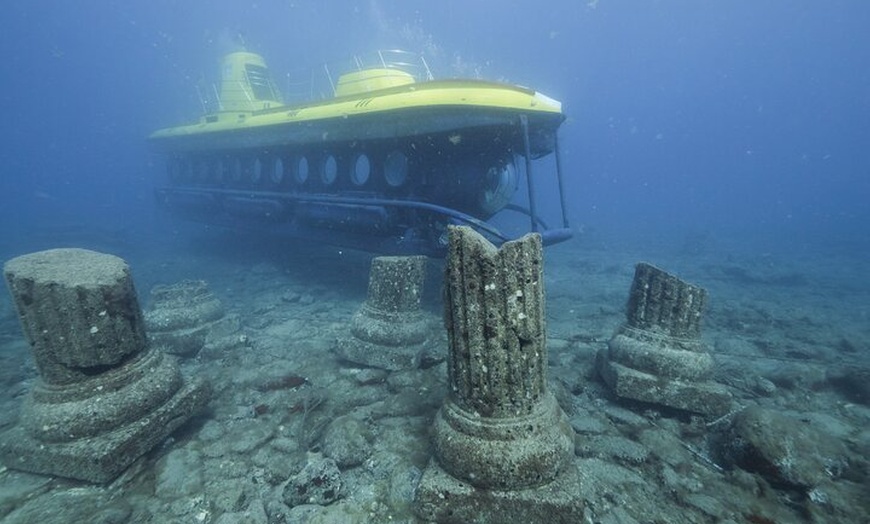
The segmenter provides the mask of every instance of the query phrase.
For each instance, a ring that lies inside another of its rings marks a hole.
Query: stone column
[[[80,249],[56,249],[18,257],[4,264],[4,274],[15,303],[26,339],[30,345],[40,376],[24,403],[20,416],[20,424],[5,434],[0,446],[0,457],[9,468],[99,482],[108,482],[203,407],[210,396],[207,383],[183,380],[175,362],[147,346],[142,316],[127,263],[117,257]]]
[[[448,369],[450,390],[434,424],[435,459],[426,470],[417,491],[417,511],[423,519],[486,522],[579,522],[583,518],[576,471],[573,466],[574,435],[565,415],[547,388],[547,356],[541,238],[536,233],[506,244],[499,250],[469,227],[450,227],[445,289],[445,321],[449,342]]]
[[[145,323],[151,345],[167,353],[183,357],[195,356],[206,346],[223,349],[239,346],[245,341],[244,335],[239,335],[240,323],[236,315],[226,315],[224,308],[220,301],[210,290],[207,283],[201,280],[185,280],[175,284],[155,286],[151,291],[151,302],[149,310],[145,312]]]
[[[649,264],[641,263],[637,265],[629,297],[626,322],[609,342],[608,348],[598,354],[599,375],[618,396],[704,414],[722,414],[730,409],[731,397],[721,385],[708,381],[712,371],[713,361],[701,339],[700,323],[707,298],[707,290],[685,282]]]
[[[352,363],[389,370],[412,369],[419,365],[422,354],[429,349],[431,321],[420,307],[427,262],[426,256],[390,256],[374,258],[371,266],[367,299],[352,318],[349,333],[338,340],[335,346],[336,353],[342,358]]]

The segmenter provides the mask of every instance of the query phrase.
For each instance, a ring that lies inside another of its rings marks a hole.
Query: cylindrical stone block
[[[156,332],[165,332],[182,329],[194,328],[223,317],[225,312],[220,300],[212,294],[206,282],[201,280],[186,280],[173,285],[163,285],[154,287],[151,291],[151,310],[144,315],[149,331]]]
[[[541,241],[539,235],[529,235],[518,241],[506,243],[500,251],[470,228],[455,227],[450,229],[449,250],[446,281],[445,321],[450,345],[449,374],[453,401],[463,408],[487,417],[511,417],[530,413],[545,391],[547,355],[545,328]]]
[[[705,289],[685,282],[662,270],[646,263],[637,264],[627,308],[627,323],[629,327],[680,339],[696,339],[700,337],[700,323],[703,309],[707,299],[707,294]]]
[[[128,265],[119,257],[81,249],[70,248],[44,251],[18,257],[6,263],[4,267],[5,278],[14,299],[23,331],[30,345],[41,377],[48,384],[67,384],[85,380],[96,372],[118,364],[142,351],[147,346],[142,316]]]
[[[192,356],[198,353],[205,345],[209,335],[217,322],[225,317],[225,311],[219,299],[211,293],[206,282],[199,280],[187,280],[171,285],[160,285],[152,289],[150,309],[143,314],[151,344],[165,352],[179,356]]]
[[[427,261],[426,256],[390,256],[374,258],[371,265],[367,299],[353,318],[351,324],[351,334],[364,342],[388,346],[403,346],[421,343],[425,340],[428,332],[428,324],[422,314],[420,306]]]
[[[427,259],[423,256],[385,256],[372,259],[367,299],[368,306],[381,311],[395,313],[418,310],[420,306]]]

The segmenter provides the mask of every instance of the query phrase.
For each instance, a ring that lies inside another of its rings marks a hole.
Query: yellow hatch
[[[271,78],[264,59],[259,54],[243,51],[226,54],[222,62],[221,76],[220,111],[246,111],[250,112],[264,110],[283,106],[279,92]]]
[[[351,96],[383,89],[411,84],[415,82],[414,78],[410,73],[396,69],[384,68],[373,68],[347,73],[340,76],[335,91],[336,97]]]

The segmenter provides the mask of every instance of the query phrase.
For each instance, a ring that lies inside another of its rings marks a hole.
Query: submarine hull
[[[446,225],[456,223],[469,224],[498,244],[509,239],[487,221],[502,210],[510,209],[530,215],[530,229],[543,231],[546,241],[561,241],[571,236],[565,219],[562,228],[548,229],[534,212],[532,163],[558,152],[557,132],[564,119],[559,102],[522,87],[478,81],[432,81],[395,84],[372,90],[354,91],[347,87],[334,98],[290,106],[267,100],[255,108],[247,107],[242,97],[238,111],[225,110],[205,115],[198,123],[159,130],[149,138],[156,151],[166,158],[166,178],[156,191],[158,203],[186,218],[231,227],[249,227],[389,254],[419,253],[440,256],[446,251]],[[527,184],[529,202],[524,206],[513,201],[522,180]],[[381,77],[356,73],[355,80],[370,80]]]

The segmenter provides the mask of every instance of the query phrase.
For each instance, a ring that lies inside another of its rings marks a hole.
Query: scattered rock
[[[372,449],[371,442],[373,438],[373,434],[366,424],[349,416],[343,416],[335,419],[327,428],[323,439],[323,451],[325,455],[333,459],[340,468],[345,468],[360,465],[371,453]]]
[[[409,508],[412,503],[416,489],[422,475],[422,471],[413,465],[405,465],[397,464],[392,470],[390,474],[389,499],[391,506],[398,508]]]
[[[606,433],[609,428],[607,423],[588,411],[577,408],[577,412],[570,417],[569,422],[576,433],[581,434],[599,434]]]
[[[192,495],[203,491],[202,457],[199,452],[183,448],[179,448],[172,451],[158,461],[155,467],[156,471],[156,495],[160,497],[173,498]]]
[[[639,415],[628,409],[612,404],[607,404],[602,410],[605,416],[616,424],[636,427],[640,428],[649,427],[649,422],[643,416]]]
[[[272,428],[265,425],[252,422],[248,427],[243,426],[232,432],[231,439],[230,449],[234,452],[241,454],[247,454],[260,447],[272,437]]]
[[[294,449],[294,452],[288,453],[279,451],[271,445],[260,448],[252,457],[250,462],[262,469],[263,480],[271,485],[278,485],[285,481],[289,475],[299,471],[305,466],[305,458],[303,454]]]
[[[0,487],[0,519],[25,501],[33,498],[48,491],[50,488],[51,479],[49,477],[27,473],[11,471],[3,471],[4,481]]]
[[[329,505],[340,498],[343,484],[341,474],[335,461],[330,458],[316,458],[309,461],[302,471],[290,479],[283,491],[283,500],[290,507],[306,504]]]
[[[805,488],[810,488],[822,482],[841,477],[850,465],[849,453],[842,442],[812,423],[810,419],[785,414],[753,405],[734,416],[730,427],[718,440],[717,452],[723,461],[762,475],[774,484]]]
[[[207,485],[207,498],[210,508],[219,513],[232,513],[241,512],[246,508],[247,502],[256,496],[254,486],[247,479],[247,475],[242,482],[237,478],[221,478],[213,480]]]
[[[650,454],[649,450],[641,444],[620,436],[600,436],[577,437],[575,451],[578,456],[596,456],[606,459],[610,458],[627,465],[637,465],[646,461]]]
[[[671,432],[658,428],[651,428],[641,432],[638,436],[638,440],[660,460],[669,465],[679,470],[684,469],[685,465],[694,461],[693,456],[684,447],[676,435]]]
[[[370,368],[365,368],[363,369],[355,369],[353,375],[352,373],[353,378],[357,384],[362,386],[379,384],[384,383],[390,373],[384,369]]]
[[[840,368],[831,370],[827,373],[827,381],[832,387],[849,400],[853,402],[862,404],[866,406],[870,406],[870,367],[844,366]]]
[[[97,524],[121,524],[128,521],[132,510],[125,500],[110,500],[109,492],[97,487],[82,487],[52,493],[52,496],[38,497],[26,502],[18,509],[6,516],[2,521],[6,524],[63,524],[77,522],[85,522]]]
[[[772,381],[760,376],[755,376],[754,378],[750,383],[751,390],[761,396],[772,396],[777,390],[777,386]]]
[[[235,512],[228,512],[223,514],[214,521],[214,524],[268,524],[269,520],[263,502],[258,499],[254,499],[245,511]]]
[[[661,469],[660,473],[662,481],[667,488],[674,492],[695,493],[700,491],[704,484],[699,480],[686,475],[678,473],[669,466],[665,465]]]

